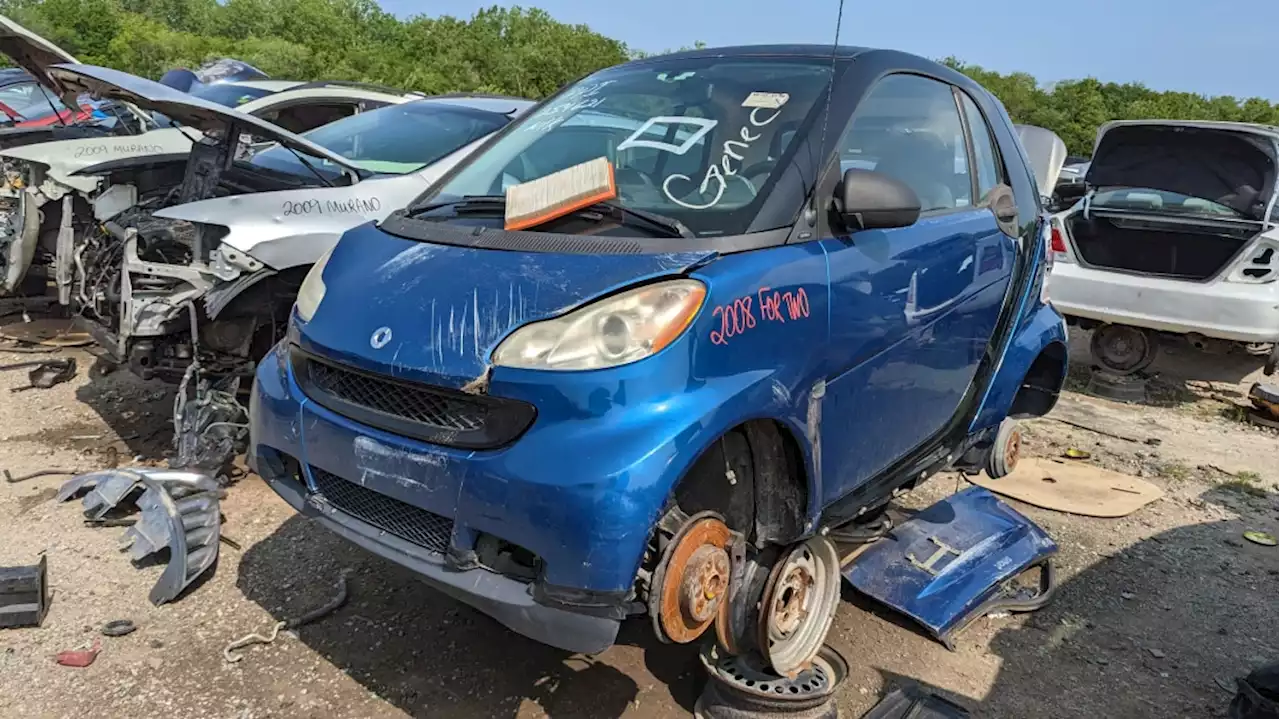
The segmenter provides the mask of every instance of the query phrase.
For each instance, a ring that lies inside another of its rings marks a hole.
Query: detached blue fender
[[[971,435],[996,427],[1009,414],[1015,399],[1035,361],[1044,352],[1056,347],[1061,353],[1062,361],[1052,385],[1055,399],[1064,382],[1066,375],[1067,326],[1064,319],[1051,305],[1041,302],[1037,299],[1031,310],[1025,314],[1011,342],[1003,354],[992,381],[969,429]]]

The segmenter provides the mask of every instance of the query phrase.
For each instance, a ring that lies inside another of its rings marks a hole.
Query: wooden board
[[[1022,459],[1014,471],[1005,477],[993,480],[985,474],[969,477],[970,481],[991,491],[1041,508],[1087,516],[1115,518],[1128,515],[1163,496],[1163,491],[1156,485],[1136,477],[1107,470],[1080,461],[1061,461],[1039,458]]]

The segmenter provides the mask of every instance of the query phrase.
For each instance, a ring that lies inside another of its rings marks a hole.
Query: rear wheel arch
[[[1064,342],[1054,341],[1045,346],[1031,363],[1011,404],[1008,416],[1015,418],[1026,418],[1043,416],[1052,410],[1065,383],[1069,363],[1067,346]]]
[[[770,545],[792,543],[804,535],[812,488],[800,442],[790,427],[771,419],[756,419],[739,424],[721,435],[692,463],[675,487],[673,497],[677,506],[688,515],[703,511],[715,511],[724,517],[729,527],[744,534],[751,545],[760,548]]]

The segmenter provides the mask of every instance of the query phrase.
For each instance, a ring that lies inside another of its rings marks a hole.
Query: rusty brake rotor
[[[731,570],[729,547],[733,540],[733,533],[719,516],[709,512],[696,515],[671,539],[655,572],[649,602],[649,609],[660,639],[681,644],[696,640],[713,623],[729,590]]]

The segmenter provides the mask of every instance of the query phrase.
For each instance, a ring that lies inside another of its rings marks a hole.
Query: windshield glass
[[[17,122],[37,120],[52,116],[56,113],[66,110],[62,102],[35,82],[30,82],[6,86],[0,90],[0,111],[5,117],[0,119]]]
[[[206,85],[195,85],[189,90],[189,94],[216,103],[229,107],[236,107],[245,103],[274,93],[274,91],[266,88],[240,85],[233,83],[217,83]]]
[[[1244,214],[1224,205],[1202,198],[1192,197],[1169,191],[1141,188],[1114,188],[1097,191],[1090,202],[1095,206],[1116,209],[1169,212],[1192,215],[1207,215],[1233,218],[1244,217]]]
[[[455,105],[428,101],[417,101],[381,108],[344,118],[303,134],[307,139],[351,161],[352,165],[377,174],[407,174],[431,164],[504,126],[509,121],[504,115]],[[288,149],[276,146],[254,155],[252,164],[294,174],[307,175],[311,173]],[[331,162],[318,160],[317,170],[335,176],[341,171]]]
[[[699,237],[746,233],[781,169],[781,161],[810,121],[830,79],[830,62],[817,59],[707,57],[611,68],[594,74],[572,86],[523,119],[518,126],[481,154],[471,157],[458,173],[417,205],[434,205],[472,195],[502,195],[507,188],[604,156],[612,164],[618,195],[614,202],[626,208],[660,214],[680,221]]]

